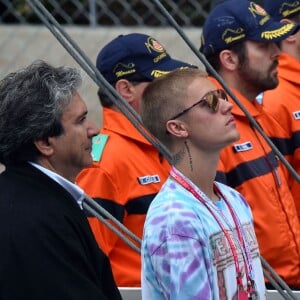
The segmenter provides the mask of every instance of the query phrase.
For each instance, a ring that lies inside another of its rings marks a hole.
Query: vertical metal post
[[[89,0],[89,13],[90,27],[95,27],[96,25],[96,5],[95,0]]]

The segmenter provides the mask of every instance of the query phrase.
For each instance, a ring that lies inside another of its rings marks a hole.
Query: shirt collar
[[[33,162],[28,162],[32,165],[51,178],[59,184],[69,192],[76,201],[80,208],[83,209],[83,201],[85,197],[85,194],[83,190],[75,184],[66,179],[58,174],[40,165]]]

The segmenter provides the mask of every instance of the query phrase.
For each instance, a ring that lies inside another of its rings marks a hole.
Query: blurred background
[[[171,56],[202,67],[201,62],[183,40],[174,28],[170,26],[167,19],[161,12],[153,0],[44,0],[39,1],[63,27],[80,49],[94,62],[100,49],[108,42],[120,34],[126,34],[134,32],[144,33],[155,37],[167,50]],[[37,59],[42,59],[54,65],[67,65],[81,68],[77,63],[31,9],[25,0],[0,0],[0,80],[9,73],[25,66]],[[163,0],[159,1],[180,26],[191,42],[198,48],[200,44],[201,28],[209,12],[218,0]],[[99,126],[102,126],[101,107],[96,94],[98,86],[82,69],[83,83],[81,94],[87,103],[91,119]],[[4,169],[0,165],[0,171]]]

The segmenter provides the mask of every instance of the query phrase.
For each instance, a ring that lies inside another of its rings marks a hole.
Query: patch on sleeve
[[[92,157],[94,162],[99,162],[101,158],[103,151],[104,148],[107,142],[109,136],[104,134],[99,134],[95,136],[94,136],[92,140]]]
[[[253,149],[252,143],[250,141],[240,144],[234,144],[233,147],[236,153],[237,152],[242,152],[247,151]]]
[[[141,185],[145,185],[153,183],[158,183],[160,182],[160,178],[159,175],[145,175],[147,176],[138,177],[138,181]]]
[[[293,112],[294,117],[297,121],[298,120],[300,119],[300,111],[295,111],[296,112]]]

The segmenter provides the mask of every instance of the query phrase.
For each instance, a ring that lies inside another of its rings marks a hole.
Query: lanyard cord
[[[219,188],[218,188],[216,184],[214,184],[214,190],[218,196],[222,198],[224,201],[229,210],[235,225],[237,233],[239,245],[240,245],[242,252],[244,259],[244,263],[246,259],[247,261],[248,262],[244,265],[246,266],[247,278],[251,277],[252,278],[253,278],[252,273],[252,259],[248,243],[246,243],[244,238],[245,234],[241,224],[239,220],[230,203],[229,202],[221,192]],[[228,220],[221,210],[217,210],[222,216],[224,220],[228,225],[231,229],[233,231]]]
[[[196,199],[198,199],[206,207],[217,222],[225,236],[229,244],[231,251],[233,255],[236,273],[236,277],[238,289],[243,289],[242,276],[238,260],[238,256],[236,248],[230,235],[222,223],[219,216],[216,215],[213,210],[199,193],[177,172],[173,166],[170,171],[170,175],[180,184],[188,191],[194,195]],[[235,224],[238,235],[238,239],[240,243],[241,249],[242,254],[245,267],[247,282],[247,289],[248,293],[253,294],[253,279],[252,281],[249,273],[252,269],[251,257],[252,256],[248,257],[248,252],[246,249],[247,263],[243,254],[245,248],[245,242],[242,236],[241,229],[237,216],[233,212],[233,210],[231,206],[215,185],[214,187],[216,191],[224,200],[232,216],[233,221]],[[226,221],[224,214],[218,210],[222,216]]]
[[[230,203],[223,194],[220,190],[218,186],[214,183],[214,189],[217,194],[222,197],[230,212],[237,229],[238,238],[240,247],[243,247],[245,251],[245,257],[243,250],[242,253],[244,258],[244,262],[246,271],[247,285],[247,290],[250,295],[254,293],[254,285],[253,262],[249,245],[245,240],[246,235],[242,226],[239,219],[236,214]],[[221,210],[220,212],[225,220],[226,222],[226,218],[224,214],[223,214]],[[247,262],[246,264],[245,260],[246,258]],[[242,246],[241,245],[240,243],[242,243]]]

